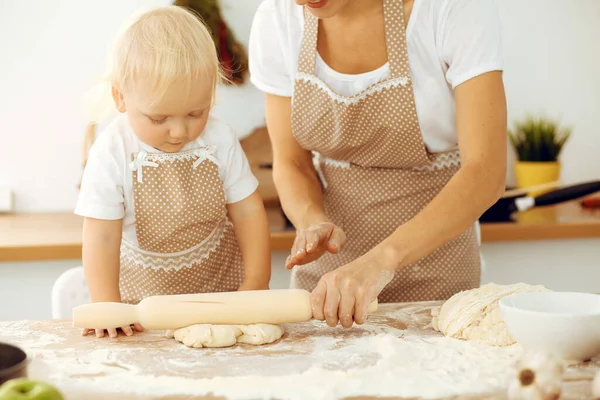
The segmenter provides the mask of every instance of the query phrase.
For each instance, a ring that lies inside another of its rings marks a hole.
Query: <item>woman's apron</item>
[[[387,51],[391,77],[373,85],[358,94],[348,97],[336,94],[321,80],[314,75],[317,50],[318,19],[305,9],[305,27],[294,91],[292,113],[293,134],[301,146],[315,155],[315,166],[323,185],[325,213],[328,217],[346,232],[347,242],[338,255],[327,253],[314,262],[293,269],[292,286],[313,291],[322,275],[358,258],[380,243],[400,226],[416,216],[440,191],[461,167],[459,151],[433,154],[428,152],[423,141],[417,116],[409,67],[402,0],[384,0],[384,17]],[[479,287],[481,276],[479,246],[474,225],[454,239],[414,264],[397,270],[393,279],[378,297],[380,302],[443,300],[462,290]]]
[[[121,248],[120,292],[122,301],[126,303],[137,303],[147,296],[228,291],[236,291],[241,284],[244,276],[242,259],[232,225],[227,216],[225,192],[220,178],[218,161],[214,156],[214,149],[203,145],[200,149],[177,153],[152,153],[142,152],[133,154],[130,166],[132,173],[137,246],[123,240]]]

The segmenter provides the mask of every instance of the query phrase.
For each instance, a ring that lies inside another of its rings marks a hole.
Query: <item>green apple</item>
[[[17,378],[5,382],[0,388],[0,400],[64,400],[64,398],[60,391],[53,386],[45,382],[23,378]]]

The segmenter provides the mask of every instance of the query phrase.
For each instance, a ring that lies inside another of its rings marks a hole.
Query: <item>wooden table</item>
[[[522,353],[520,346],[496,348],[443,337],[427,326],[431,320],[431,309],[441,303],[431,302],[407,304],[383,304],[364,326],[351,329],[329,328],[316,321],[286,325],[286,335],[274,344],[257,347],[246,345],[222,349],[190,349],[172,339],[165,338],[162,331],[147,332],[131,337],[108,338],[82,337],[69,321],[28,321],[0,322],[0,339],[23,347],[32,358],[28,376],[50,382],[66,394],[67,399],[116,400],[240,398],[289,398],[294,399],[375,398],[379,395],[400,399],[427,397],[462,399],[504,399],[506,384],[512,365]],[[563,384],[563,399],[590,398],[592,377],[600,368],[599,359],[591,362],[569,366]]]

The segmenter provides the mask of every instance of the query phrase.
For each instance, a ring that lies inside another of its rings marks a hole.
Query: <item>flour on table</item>
[[[499,308],[499,300],[506,296],[518,293],[550,291],[541,285],[534,286],[523,283],[508,285],[500,285],[489,283],[478,288],[461,292],[456,294],[446,301],[443,305],[432,310],[433,318],[431,324],[434,329],[450,337],[478,342],[494,346],[508,346],[516,343],[507,329]]]
[[[166,336],[173,337],[178,341],[189,347],[198,348],[211,347],[211,348],[232,346],[238,343],[257,345],[269,344],[281,338],[284,332],[283,328],[279,325],[263,324],[237,325],[221,325],[197,324],[171,331],[167,331]]]
[[[100,398],[124,397],[147,398],[196,398],[204,396],[229,399],[330,400],[361,396],[434,399],[445,398],[467,394],[475,395],[505,392],[513,365],[523,352],[520,346],[498,347],[450,338],[425,327],[431,320],[431,310],[438,305],[404,305],[401,309],[384,303],[375,314],[370,315],[367,324],[348,329],[327,327],[324,322],[314,321],[285,325],[287,340],[280,340],[265,346],[238,345],[224,348],[204,348],[200,357],[197,349],[181,346],[176,340],[165,338],[163,332],[148,331],[129,337],[121,336],[117,339],[84,337],[67,322],[53,324],[51,333],[62,336],[68,342],[37,347],[30,369],[31,377],[43,379],[61,388],[68,398],[85,399],[87,394],[94,393]],[[21,342],[23,333],[35,329],[36,324],[11,325],[0,321],[0,335],[4,340]]]
[[[164,357],[154,360],[163,372],[153,374],[147,371],[143,374],[129,368],[129,362],[148,350],[140,348],[138,352],[111,350],[110,354],[95,352],[92,357],[79,360],[76,368],[64,366],[53,370],[48,379],[57,382],[68,382],[70,389],[153,396],[166,396],[176,394],[183,396],[206,396],[223,397],[231,400],[276,398],[283,400],[329,400],[358,396],[400,397],[432,399],[468,393],[476,394],[504,391],[511,367],[522,353],[519,347],[502,348],[434,336],[422,337],[407,331],[400,337],[389,333],[372,335],[365,331],[360,337],[333,338],[337,332],[332,335],[319,336],[309,339],[304,345],[312,350],[298,354],[298,345],[283,341],[265,348],[265,353],[255,353],[248,350],[220,349],[206,349],[211,352],[206,358],[191,356],[186,364],[180,364],[176,374],[164,369],[167,365],[173,365],[174,351],[165,352]],[[215,356],[223,367],[222,373],[211,375],[214,370]],[[123,368],[108,368],[108,361],[113,362],[121,357]],[[106,374],[97,374],[98,364],[105,366]],[[181,365],[189,369],[189,373],[182,373]],[[85,379],[87,371],[97,373]]]

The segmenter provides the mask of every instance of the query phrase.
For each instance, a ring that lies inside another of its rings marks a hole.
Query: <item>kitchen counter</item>
[[[341,328],[332,329],[317,321],[286,325],[284,337],[273,344],[261,346],[242,345],[221,349],[192,349],[164,336],[163,331],[154,331],[116,339],[85,337],[66,320],[0,322],[1,340],[21,346],[30,355],[29,376],[52,383],[66,394],[67,400],[76,399],[96,400],[199,399],[268,398],[319,399],[348,398],[361,399],[392,398],[401,399],[427,397],[462,399],[504,399],[506,383],[515,360],[523,353],[519,345],[497,348],[443,337],[428,326],[431,320],[431,309],[441,303],[430,302],[406,304],[383,304],[369,319],[367,324],[348,330]],[[563,384],[563,399],[591,398],[591,380],[600,367],[599,359],[568,367]]]
[[[18,213],[16,214],[0,214],[0,262],[61,260],[68,259],[81,259],[83,218],[72,213]],[[285,231],[285,222],[279,210],[274,208],[268,208],[268,215],[271,228],[271,244],[274,251],[291,249],[294,237],[294,231]]]
[[[16,214],[0,215],[0,261],[32,261],[74,259],[81,259],[81,244],[82,218],[71,213],[42,213],[40,214]],[[519,214],[515,222],[499,223],[483,223],[481,228],[482,242],[494,242],[536,240],[590,238],[600,238],[600,209],[582,209],[576,201],[552,207],[541,207]],[[278,208],[269,207],[268,212],[271,229],[271,246],[273,251],[290,251],[295,235],[294,230],[286,230],[284,220]]]

